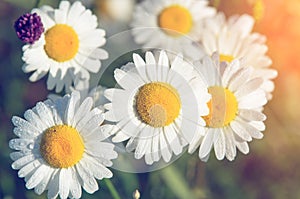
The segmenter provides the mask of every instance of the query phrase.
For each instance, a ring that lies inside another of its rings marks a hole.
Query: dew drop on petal
[[[32,150],[34,148],[34,144],[32,143],[31,142],[28,146],[28,148]]]

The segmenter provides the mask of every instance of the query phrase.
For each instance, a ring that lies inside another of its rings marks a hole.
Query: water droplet
[[[32,150],[34,148],[34,144],[32,143],[31,142],[28,146],[28,148]]]
[[[33,162],[33,167],[35,167],[35,168],[40,165],[39,162]]]
[[[21,147],[25,146],[25,142],[24,141],[20,141],[19,144],[20,148]]]

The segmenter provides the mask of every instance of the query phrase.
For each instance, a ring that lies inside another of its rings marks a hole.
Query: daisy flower
[[[215,52],[218,51],[220,55],[220,60],[229,62],[235,59],[243,58],[244,64],[246,66],[251,66],[256,69],[253,74],[254,77],[260,77],[265,80],[262,87],[266,92],[269,100],[272,96],[271,92],[274,90],[274,84],[272,80],[277,76],[277,71],[269,68],[272,63],[271,59],[266,54],[268,49],[265,43],[266,41],[266,37],[260,34],[251,32],[254,24],[254,18],[246,14],[239,16],[232,16],[226,19],[223,13],[219,13],[215,16],[205,20],[205,27],[203,30],[201,42],[206,53],[210,56]]]
[[[196,133],[189,146],[188,152],[193,153],[200,145],[199,152],[199,158],[204,161],[208,160],[210,153],[213,147],[217,159],[221,160],[225,157],[231,161],[236,157],[236,148],[246,155],[249,151],[247,142],[251,142],[252,138],[259,139],[263,137],[262,131],[266,128],[263,122],[267,117],[261,111],[262,107],[267,101],[265,93],[261,88],[264,79],[252,75],[254,69],[251,67],[243,67],[237,58],[230,63],[226,62],[219,63],[219,55],[214,53],[213,59],[207,56],[201,62],[195,63],[196,69],[205,77],[208,90],[211,95],[211,99],[208,104],[210,111],[209,115],[202,118],[207,122],[204,128],[205,134]]]
[[[173,54],[183,53],[185,57],[192,58],[192,59],[198,57],[201,52],[196,43],[203,30],[203,18],[212,17],[216,12],[215,8],[208,6],[209,1],[203,0],[167,0],[163,1],[159,0],[146,0],[136,6],[136,8],[133,14],[133,20],[131,24],[133,37],[136,43],[143,45],[143,48],[161,48],[173,52]]]
[[[106,51],[100,48],[105,44],[105,31],[101,29],[97,28],[98,24],[96,16],[92,14],[90,10],[86,9],[79,1],[77,1],[71,5],[68,1],[61,1],[58,9],[54,9],[49,6],[44,6],[38,9],[33,9],[31,13],[36,13],[41,17],[41,21],[44,28],[44,32],[37,41],[32,44],[28,44],[23,47],[23,59],[25,63],[22,70],[26,73],[33,72],[29,79],[31,81],[37,81],[48,73],[47,87],[50,91],[55,88],[55,92],[60,92],[65,85],[66,90],[72,84],[76,76],[79,75],[84,79],[89,79],[89,72],[96,73],[99,71],[101,64],[100,60],[105,59],[109,56]]]
[[[198,83],[200,80],[190,64],[184,61],[182,56],[178,55],[170,64],[167,56],[165,52],[161,51],[157,62],[152,52],[146,52],[145,61],[137,54],[133,54],[133,62],[120,69],[116,69],[114,73],[115,78],[120,88],[107,89],[104,94],[111,102],[103,106],[108,110],[105,114],[106,121],[114,122],[118,130],[112,140],[114,142],[120,142],[128,140],[126,148],[129,152],[135,150],[134,155],[137,160],[145,156],[145,163],[151,164],[162,159],[166,162],[170,161],[172,154],[179,155],[183,148],[192,137],[193,131],[197,131],[199,124],[204,126],[206,122],[200,117],[208,114],[207,102],[209,101],[210,97],[205,87]],[[194,84],[200,90],[200,93],[193,92]]]
[[[41,194],[48,189],[48,198],[55,198],[59,196],[62,198],[81,198],[81,186],[87,193],[92,193],[98,190],[98,185],[96,179],[111,178],[113,173],[105,167],[112,166],[111,159],[115,159],[118,155],[114,150],[114,145],[105,141],[109,136],[109,129],[105,126],[100,126],[104,119],[102,111],[97,108],[92,109],[93,100],[89,97],[80,104],[81,98],[79,92],[74,92],[70,95],[66,95],[62,98],[55,101],[48,100],[44,102],[37,103],[35,107],[26,111],[24,115],[25,119],[15,116],[11,119],[15,126],[14,132],[19,138],[10,140],[9,147],[17,151],[10,154],[13,161],[12,168],[18,170],[18,176],[25,179],[27,189],[34,189],[37,194]]]

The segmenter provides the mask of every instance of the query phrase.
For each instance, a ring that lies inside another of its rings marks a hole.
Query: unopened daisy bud
[[[44,31],[44,28],[39,15],[35,13],[31,14],[32,13],[27,13],[19,17],[16,21],[14,25],[14,27],[16,31],[16,33],[19,39],[26,43],[32,44],[39,39],[41,35]]]
[[[136,189],[133,193],[133,199],[139,199],[140,198],[140,194],[138,190]]]

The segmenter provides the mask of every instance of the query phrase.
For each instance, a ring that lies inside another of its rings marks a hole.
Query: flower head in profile
[[[134,151],[134,155],[136,159],[141,159],[144,155],[146,164],[152,164],[162,158],[165,162],[169,162],[173,153],[178,156],[193,134],[193,131],[197,131],[200,125],[205,125],[204,119],[200,117],[208,114],[208,108],[206,104],[210,98],[207,88],[198,83],[202,81],[189,63],[183,60],[181,55],[176,56],[174,60],[169,61],[167,54],[162,50],[157,61],[151,52],[146,52],[145,61],[138,54],[133,54],[133,62],[115,70],[114,74],[117,84],[122,88],[117,88],[107,89],[104,94],[110,102],[104,106],[108,111],[104,114],[107,121],[115,123],[118,130],[112,140],[114,142],[122,142],[128,140],[126,147],[128,151]],[[195,93],[194,89],[201,92]],[[193,85],[198,86],[196,89]]]
[[[271,59],[266,55],[268,48],[265,43],[266,41],[266,37],[258,33],[252,32],[253,27],[255,22],[254,18],[246,14],[240,16],[236,15],[230,17],[226,20],[224,13],[218,13],[217,15],[211,18],[205,19],[205,27],[203,31],[201,42],[202,45],[206,54],[210,56],[217,50],[220,55],[220,60],[230,62],[234,59],[239,59],[243,58],[244,65],[253,67],[256,69],[253,73],[253,77],[259,77],[264,79],[262,87],[265,91],[268,99],[271,99],[274,88],[274,82],[272,81],[277,75],[277,71],[269,68],[272,63]]]
[[[133,20],[131,24],[133,37],[136,43],[143,45],[144,48],[153,48],[164,49],[172,52],[175,54],[182,53],[187,58],[193,59],[200,56],[199,54],[203,53],[195,43],[197,42],[203,30],[203,20],[208,17],[212,17],[216,12],[215,8],[208,6],[208,1],[204,0],[168,0],[164,1],[158,0],[154,0],[150,1],[144,1],[137,5],[133,15]]]
[[[234,160],[236,153],[236,148],[246,155],[249,151],[248,142],[252,141],[252,138],[260,139],[264,136],[261,132],[266,128],[263,122],[267,117],[261,112],[263,106],[267,103],[265,93],[262,88],[263,79],[252,75],[255,70],[251,67],[244,67],[237,58],[230,63],[226,62],[219,63],[219,54],[214,54],[212,58],[207,56],[201,61],[195,64],[197,70],[205,77],[208,90],[211,95],[211,99],[208,104],[210,111],[209,115],[202,117],[206,122],[204,129],[204,135],[200,133],[195,133],[193,138],[189,145],[188,153],[193,153],[199,146],[199,158],[204,161],[207,161],[213,147],[217,159],[221,160],[225,157],[230,161]]]
[[[87,193],[92,193],[98,190],[98,185],[96,179],[111,178],[113,174],[107,167],[112,166],[111,160],[116,158],[117,154],[114,150],[114,145],[105,140],[110,136],[109,129],[105,125],[101,126],[104,116],[101,110],[97,108],[92,108],[93,101],[89,96],[81,102],[81,98],[79,92],[72,92],[72,93],[54,101],[48,100],[44,102],[38,102],[35,107],[26,111],[24,115],[25,119],[15,116],[11,119],[15,126],[14,132],[19,138],[12,139],[9,143],[9,147],[17,151],[10,154],[13,161],[12,168],[18,170],[18,176],[25,179],[27,189],[34,189],[37,194],[41,194],[48,189],[48,198],[55,198],[59,196],[62,198],[81,198],[81,186]]]
[[[23,66],[23,71],[27,73],[32,72],[32,74],[29,79],[31,81],[37,81],[48,73],[47,87],[50,91],[55,88],[56,92],[60,92],[64,86],[67,90],[74,82],[76,77],[80,75],[82,79],[89,79],[89,72],[94,73],[98,72],[100,68],[102,59],[106,59],[108,56],[107,52],[100,48],[106,42],[104,30],[97,28],[98,24],[96,16],[92,14],[90,10],[86,9],[81,2],[77,1],[71,5],[68,1],[61,1],[58,9],[55,9],[49,6],[43,6],[38,9],[33,9],[31,13],[37,13],[40,17],[44,28],[44,32],[37,41],[32,44],[25,45],[23,48],[23,59],[25,63]]]

